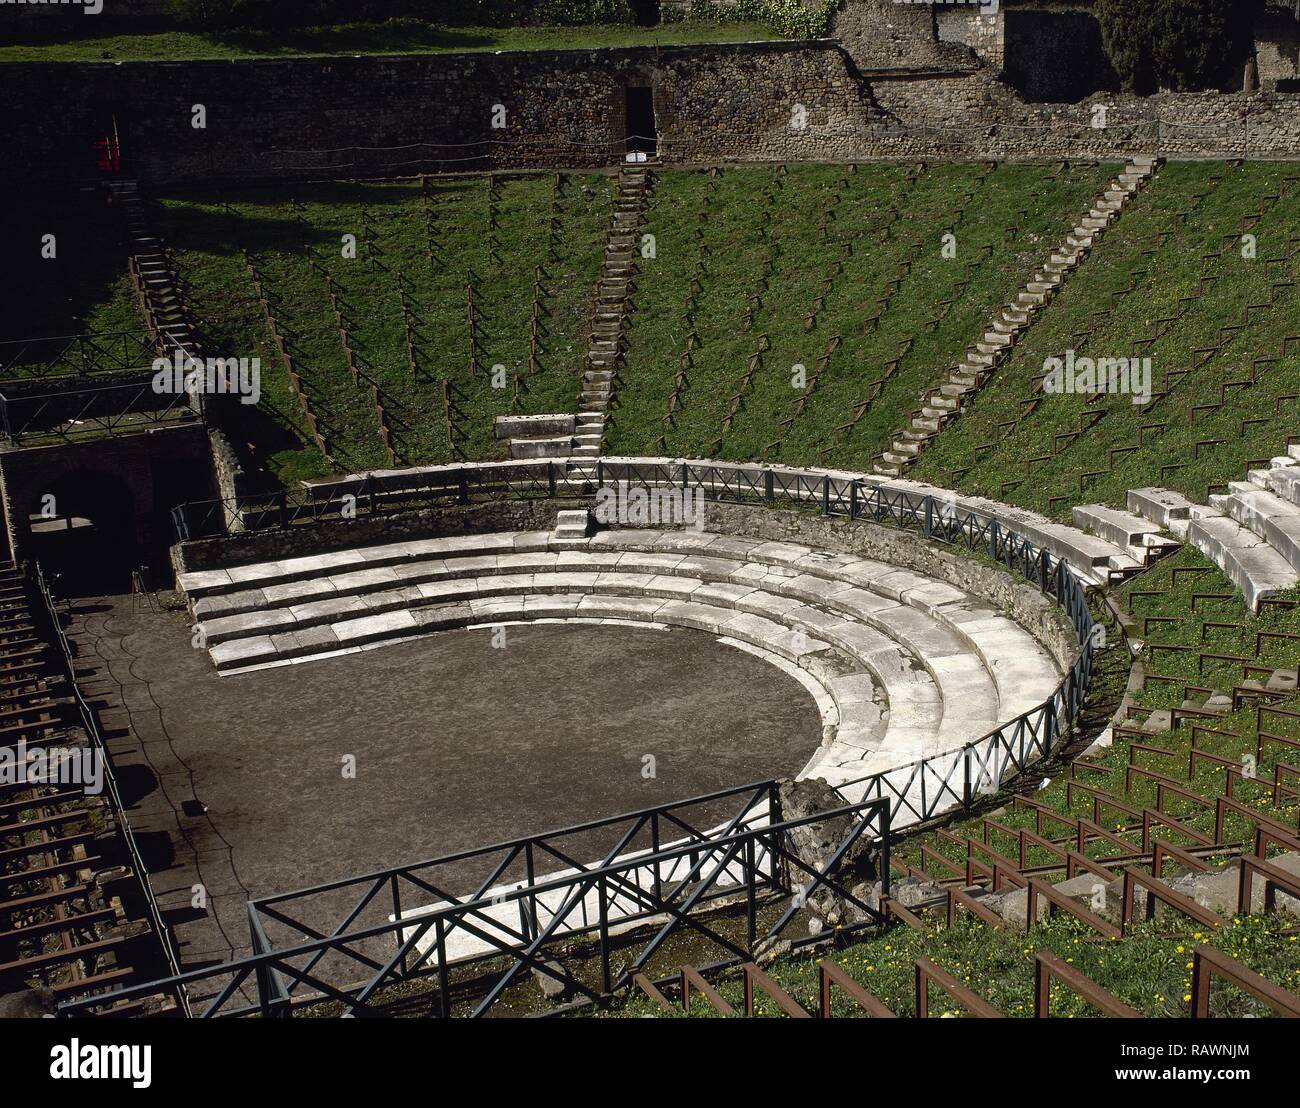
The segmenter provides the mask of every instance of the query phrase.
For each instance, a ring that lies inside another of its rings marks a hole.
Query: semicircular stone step
[[[182,581],[219,669],[228,672],[366,648],[440,629],[536,619],[607,619],[695,627],[770,651],[805,670],[822,686],[833,706],[834,738],[821,753],[818,770],[863,772],[864,761],[898,763],[963,744],[1048,698],[1060,680],[1055,660],[1024,628],[948,584],[868,558],[813,550],[800,544],[740,539],[706,532],[622,529],[580,539],[558,539],[547,531],[425,539],[182,576]]]
[[[995,724],[1000,713],[1000,690],[978,651],[972,655],[970,641],[931,614],[856,585],[724,559],[635,554],[599,559],[595,568],[571,551],[564,562],[589,566],[583,571],[559,571],[557,561],[534,554],[448,559],[429,567],[431,580],[359,594],[349,591],[367,585],[393,583],[392,570],[353,572],[323,581],[318,597],[282,608],[265,608],[202,621],[206,641],[215,648],[231,640],[331,624],[349,616],[363,618],[428,603],[524,593],[578,590],[667,599],[692,597],[772,618],[807,633],[833,637],[861,625],[875,627],[897,641],[938,678],[941,670],[961,699],[946,698],[945,703],[961,703],[962,711],[943,725],[944,734],[979,723]],[[964,596],[956,590],[945,589],[948,601]],[[227,651],[220,656],[235,658],[238,652]]]

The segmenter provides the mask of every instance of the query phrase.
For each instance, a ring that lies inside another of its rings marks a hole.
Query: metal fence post
[[[1000,527],[997,520],[991,520],[989,526],[989,546],[988,553],[990,558],[994,560],[998,560],[998,548]]]
[[[830,494],[830,480],[829,476],[824,476],[822,480],[822,490],[821,494],[823,514],[829,514]]]
[[[600,910],[600,946],[601,956],[602,994],[608,996],[611,992],[611,981],[609,935],[608,904],[607,899],[606,879],[603,875],[599,880],[598,891]]]
[[[770,470],[764,471],[764,498],[769,503],[774,502],[774,473]]]
[[[745,863],[747,875],[747,939],[746,950],[752,955],[756,937],[757,923],[756,884],[757,878],[755,870],[755,840],[751,837],[745,840]]]
[[[933,496],[927,495],[925,499],[925,507],[923,529],[923,536],[927,539],[931,538],[933,529],[933,515],[934,501]]]
[[[450,1018],[449,979],[446,955],[445,936],[445,928],[442,918],[438,917],[435,921],[436,942],[439,984],[439,1001],[442,1018]]]
[[[858,512],[858,499],[859,483],[855,480],[850,482],[850,501],[849,518],[851,522],[857,519]]]

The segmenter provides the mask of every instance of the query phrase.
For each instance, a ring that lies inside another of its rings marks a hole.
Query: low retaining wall
[[[365,546],[463,534],[554,529],[557,511],[582,506],[580,501],[526,499],[493,501],[463,506],[449,504],[385,515],[367,516],[353,520],[330,519],[277,530],[251,530],[220,537],[179,542],[172,547],[172,566],[177,574],[353,549]]]

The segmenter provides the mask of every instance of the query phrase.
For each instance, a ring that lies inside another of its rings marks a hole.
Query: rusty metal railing
[[[742,967],[744,987],[744,1009],[746,1017],[753,1017],[755,1010],[755,990],[759,990],[775,1003],[790,1018],[811,1018],[811,1014],[805,1009],[774,980],[756,965],[751,963]]]
[[[1141,887],[1147,894],[1145,916],[1148,920],[1154,917],[1156,901],[1160,902],[1212,930],[1218,929],[1223,922],[1217,914],[1178,892],[1162,881],[1148,874],[1130,868],[1125,871],[1122,896],[1120,935],[1126,934],[1133,919],[1136,888]]]
[[[877,1018],[897,1018],[896,1014],[876,997],[864,988],[835,963],[827,961],[819,961],[819,995],[820,999],[819,1014],[822,1019],[831,1018],[831,1004],[833,988],[838,988],[843,992],[870,1016]]]
[[[1054,979],[1059,981],[1107,1016],[1118,1018],[1142,1018],[1140,1013],[1122,1002],[1059,957],[1047,951],[1040,951],[1035,954],[1034,1005],[1034,1018],[1050,1018],[1051,983]]]
[[[1004,1018],[1004,1014],[962,984],[927,958],[923,957],[915,960],[915,1013],[918,1018],[929,1018],[929,985],[933,982],[972,1016],[978,1018]]]
[[[1208,945],[1201,945],[1194,949],[1189,1014],[1190,1018],[1208,1018],[1210,994],[1213,978],[1218,977],[1250,995],[1283,1017],[1300,1018],[1300,999],[1247,968],[1235,959]]]

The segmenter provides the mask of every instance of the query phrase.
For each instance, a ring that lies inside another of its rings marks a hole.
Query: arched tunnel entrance
[[[135,499],[123,478],[103,471],[76,470],[59,477],[29,506],[30,554],[39,561],[62,595],[93,595],[129,591],[132,573],[139,565]]]

